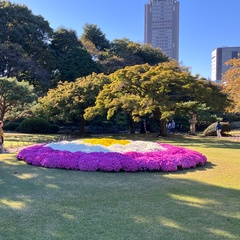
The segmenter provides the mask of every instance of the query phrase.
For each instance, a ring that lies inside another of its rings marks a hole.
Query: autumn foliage
[[[228,94],[229,97],[236,103],[229,108],[230,111],[235,113],[240,112],[240,59],[232,59],[228,61],[225,64],[231,66],[229,70],[224,74],[222,83],[223,87],[223,91]]]

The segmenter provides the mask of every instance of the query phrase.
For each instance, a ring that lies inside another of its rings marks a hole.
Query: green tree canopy
[[[27,81],[31,84],[36,87],[36,90],[42,89],[41,90],[45,89],[46,90],[49,86],[49,81],[50,75],[48,71],[42,67],[39,67],[36,61],[27,56],[27,55],[19,44],[0,44],[0,77],[15,77],[19,81]]]
[[[124,59],[126,63],[126,66],[132,66],[134,65],[147,63],[150,65],[155,65],[169,60],[167,56],[159,48],[155,49],[150,46],[150,45],[146,44],[142,44],[130,41],[129,39],[124,38],[122,39],[115,39],[112,43],[111,49],[109,51],[111,55],[114,55],[120,57]]]
[[[122,39],[116,39],[112,42],[109,50],[104,52],[99,52],[95,54],[98,56],[98,63],[100,64],[102,71],[106,74],[112,73],[119,69],[121,69],[127,66],[132,66],[147,63],[150,65],[156,65],[162,62],[169,61],[168,57],[158,48],[156,49],[152,48],[149,44],[141,44],[133,42],[128,39],[124,38]]]
[[[110,82],[109,81],[108,77],[102,74],[97,75],[96,73],[85,77],[79,78],[74,82],[59,82],[58,86],[54,89],[49,90],[47,95],[39,99],[38,112],[45,115],[49,120],[57,123],[62,121],[65,122],[80,122],[80,134],[84,133],[85,120],[83,116],[85,109],[90,106],[94,106],[96,96],[105,84]]]
[[[36,104],[37,97],[34,93],[34,88],[27,82],[21,81],[23,82],[19,82],[14,78],[0,78],[0,118],[5,120],[12,121],[25,116],[30,113],[30,108],[35,104]]]
[[[103,51],[110,48],[110,44],[109,40],[107,40],[105,35],[102,31],[98,26],[94,24],[89,24],[87,22],[84,26],[83,31],[83,33],[81,37],[82,41],[87,40],[93,43],[98,50]]]
[[[31,56],[35,56],[41,52],[43,48],[48,48],[48,43],[52,35],[53,31],[46,20],[41,16],[37,16],[32,14],[32,13],[26,6],[13,3],[6,1],[0,1],[1,28],[0,35],[1,43],[13,43],[21,45],[26,52]]]
[[[20,82],[25,78],[32,81],[30,82],[36,86],[39,81],[41,85],[48,85],[50,77],[50,68],[53,58],[52,51],[49,47],[49,42],[52,36],[53,31],[50,27],[48,22],[41,16],[35,16],[26,6],[12,3],[8,1],[0,1],[0,8],[1,23],[0,34],[0,49],[1,53],[0,68],[0,76],[5,77],[16,77]]]
[[[50,47],[55,51],[57,63],[56,61],[56,68],[54,76],[54,81],[55,85],[58,81],[73,81],[77,78],[89,75],[93,72],[99,72],[98,66],[92,59],[92,57],[86,50],[78,39],[75,31],[71,30],[68,30],[64,28],[60,28],[55,32]]]
[[[226,95],[220,93],[220,90],[214,87],[207,81],[198,79],[198,76],[192,76],[189,72],[183,71],[176,61],[172,61],[170,62],[162,63],[156,66],[150,66],[149,64],[132,66],[117,71],[110,75],[111,82],[109,85],[105,85],[103,89],[97,97],[95,106],[86,109],[85,118],[90,119],[94,118],[97,114],[103,114],[103,112],[107,110],[107,117],[111,118],[116,112],[120,110],[131,113],[133,121],[139,121],[140,117],[148,115],[158,117],[161,121],[162,134],[165,135],[166,119],[172,116],[176,113],[183,110],[187,112],[195,110],[197,106],[204,103],[212,108],[216,108],[216,97],[219,103],[217,107],[219,109],[224,109],[225,105]],[[218,94],[221,98],[217,98],[214,94]]]

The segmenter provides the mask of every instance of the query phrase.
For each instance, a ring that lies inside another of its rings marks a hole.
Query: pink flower
[[[31,146],[22,150],[18,153],[17,158],[35,166],[40,166],[48,168],[59,168],[84,171],[102,171],[113,172],[126,171],[130,172],[139,171],[163,171],[167,172],[172,171],[176,171],[179,169],[195,168],[197,166],[202,166],[206,163],[207,159],[205,156],[198,152],[181,147],[175,146],[168,144],[163,144],[158,143],[165,150],[157,150],[146,152],[139,152],[135,151],[122,153],[116,152],[92,152],[88,153],[80,151],[75,152],[67,151],[55,150],[50,147],[45,146],[44,144]],[[134,147],[136,147],[138,143],[133,143]]]
[[[105,155],[101,161],[99,162],[99,166],[100,170],[105,171],[112,172],[110,171],[118,172],[123,168],[121,162],[121,160],[122,154],[116,153],[105,153]]]

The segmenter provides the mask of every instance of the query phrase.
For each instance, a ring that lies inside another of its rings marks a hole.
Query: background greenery
[[[229,138],[203,137],[184,135],[177,135],[165,138],[157,138],[153,135],[116,135],[115,138],[129,138],[165,142],[183,146],[200,152],[206,155],[208,159],[207,165],[199,168],[169,173],[155,172],[121,173],[89,172],[72,171],[34,167],[16,159],[16,153],[0,155],[0,230],[2,239],[132,239],[239,239],[240,213],[240,182],[239,172],[240,140],[236,136],[234,141]],[[6,148],[32,144],[36,142],[46,142],[61,138],[61,136],[19,134],[21,135],[6,134]]]
[[[22,147],[37,143],[71,138],[63,135],[11,134],[6,133],[5,144],[10,153],[0,155],[0,238],[6,240],[25,239],[145,239],[239,239],[240,219],[240,185],[239,172],[240,140],[236,137],[234,142],[231,138],[217,138],[180,135],[158,138],[154,135],[113,135],[118,138],[126,138],[166,142],[179,145],[199,151],[207,156],[208,162],[204,167],[171,173],[155,172],[121,173],[86,172],[42,168],[29,165],[16,159],[16,154]],[[112,125],[116,124],[133,127],[133,116],[147,118],[153,114],[159,120],[178,117],[187,130],[190,110],[197,110],[199,123],[203,124],[201,131],[210,123],[223,118],[223,113],[226,106],[231,110],[231,105],[219,88],[212,83],[186,72],[186,68],[173,64],[160,49],[154,49],[148,45],[133,42],[128,39],[116,39],[111,42],[107,40],[104,33],[94,24],[85,24],[82,36],[78,37],[75,31],[64,28],[53,30],[43,16],[35,16],[27,7],[1,0],[0,5],[1,26],[0,31],[0,77],[1,82],[0,107],[1,119],[9,122],[22,119],[10,127],[15,130],[21,127],[20,122],[26,118],[38,116],[45,117],[50,123],[63,124],[78,124],[80,133],[84,131],[85,121],[84,114],[86,109],[93,106],[98,95],[98,108],[93,108],[90,116],[98,110],[101,114],[91,124],[97,127],[106,120],[105,115],[114,117]],[[225,84],[231,88],[240,82],[237,77],[237,82]],[[239,110],[239,105],[235,106],[234,117]],[[152,71],[141,71],[142,66]],[[233,100],[239,104],[239,97]],[[160,126],[165,128],[165,121]],[[50,133],[54,130],[50,125]],[[102,96],[98,93],[103,89]],[[104,87],[110,81],[111,85]],[[42,103],[42,107],[35,102]],[[152,105],[157,101],[157,106]],[[225,119],[231,121],[230,117]]]

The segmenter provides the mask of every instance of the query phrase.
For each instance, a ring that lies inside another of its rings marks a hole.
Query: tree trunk
[[[166,119],[161,119],[160,122],[160,134],[158,135],[165,137],[163,136],[167,136],[166,121]]]
[[[160,130],[159,135],[159,136],[163,136],[163,137],[167,136],[166,121],[166,119],[161,119],[162,114],[159,108],[156,108],[154,114],[155,118],[159,124],[159,129],[160,127],[159,132]]]
[[[84,135],[85,126],[86,120],[82,117],[81,116],[80,123],[79,135],[82,136]]]
[[[130,132],[131,134],[135,134],[135,125],[133,120],[129,120],[131,121],[130,124]]]

